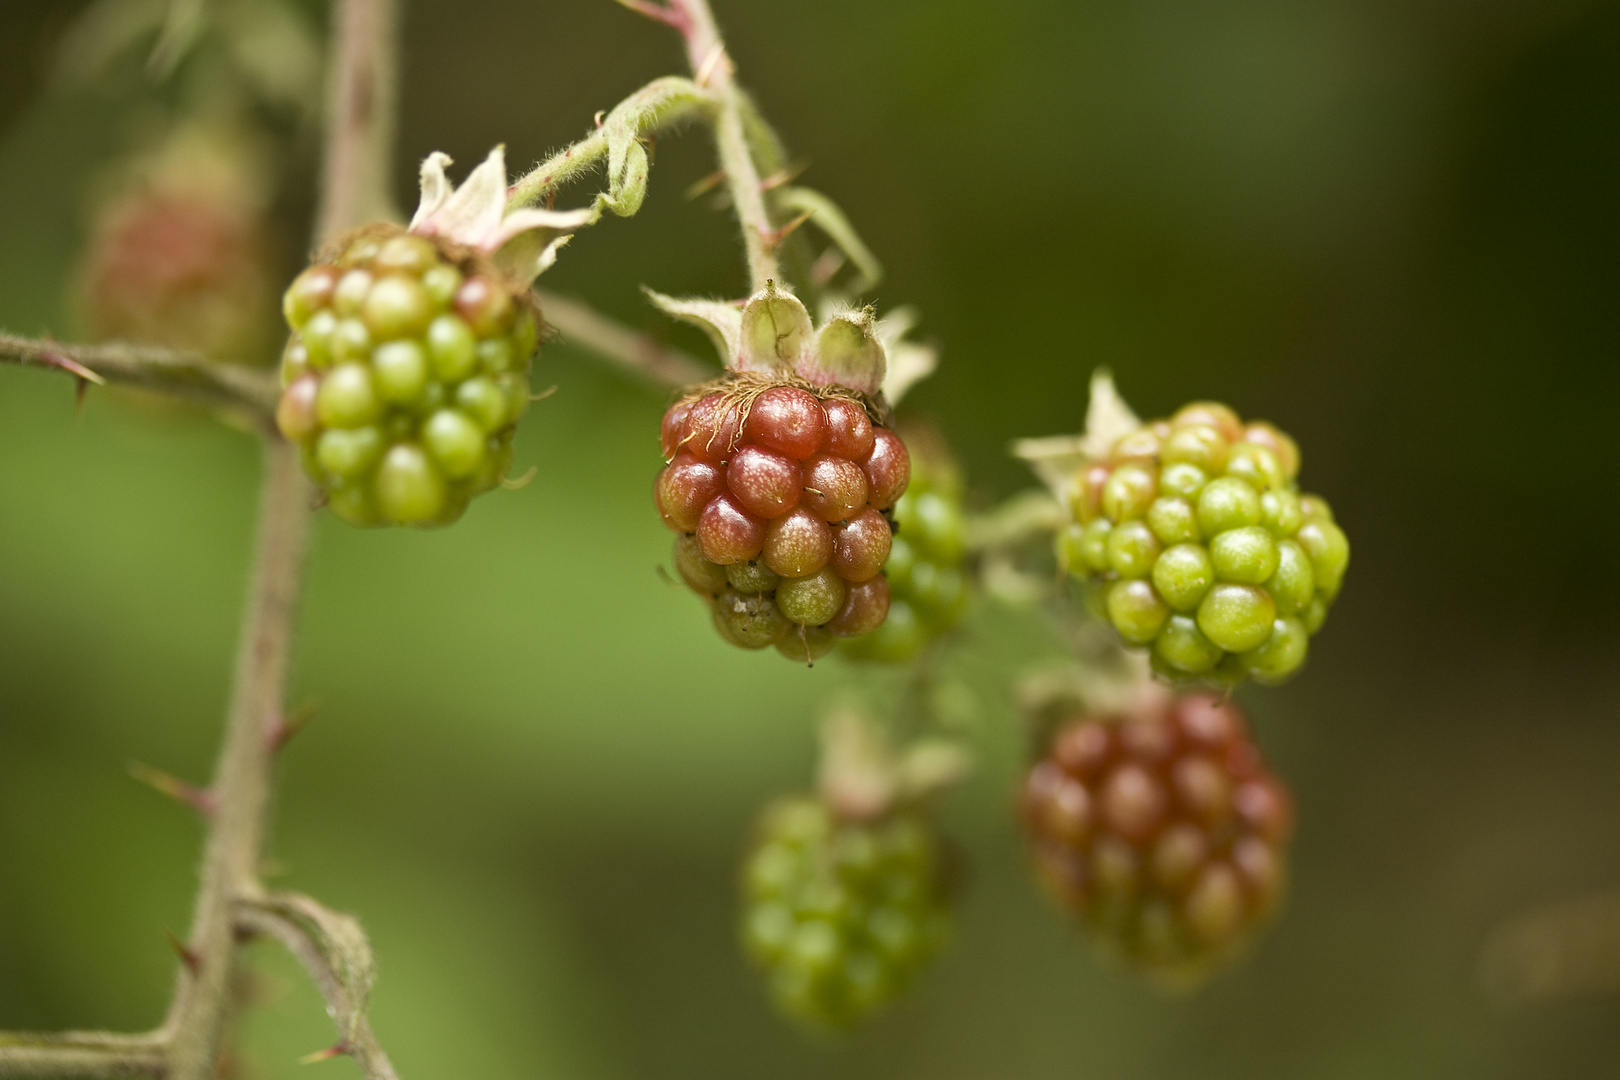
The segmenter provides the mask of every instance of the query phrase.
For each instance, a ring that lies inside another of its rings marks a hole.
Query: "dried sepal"
[[[724,364],[730,367],[739,354],[742,331],[742,310],[736,303],[695,298],[674,298],[643,286],[643,291],[655,306],[670,316],[698,327],[710,337]]]
[[[492,255],[499,267],[518,281],[528,283],[555,261],[557,251],[569,238],[567,231],[592,223],[598,215],[593,209],[558,211],[535,208],[508,210],[504,147],[498,146],[455,187],[444,173],[452,158],[442,152],[433,152],[423,162],[420,173],[421,198],[409,230],[422,235],[436,237]]]
[[[843,312],[826,321],[816,338],[815,371],[821,381],[835,383],[869,394],[875,393],[882,388],[887,367],[886,354],[871,307],[862,310]]]
[[[1075,475],[1086,462],[1106,457],[1119,438],[1141,426],[1141,422],[1118,392],[1109,369],[1100,367],[1092,374],[1085,432],[1075,436],[1057,436],[1017,440],[1012,447],[1013,455],[1025,460],[1054,494],[1066,502]]]
[[[872,397],[884,389],[888,366],[883,327],[870,309],[840,312],[824,321],[819,333],[802,302],[772,281],[766,287],[739,305],[722,301],[669,297],[649,289],[643,290],[658,307],[676,318],[698,325],[708,333],[728,370],[793,376],[813,386],[842,386]],[[931,361],[917,366],[931,370]]]
[[[891,405],[897,405],[903,396],[917,383],[931,375],[937,369],[939,357],[936,347],[909,341],[906,337],[919,319],[916,309],[910,306],[903,306],[893,310],[878,321],[878,333],[886,354],[886,371],[882,383],[882,391],[885,398]]]

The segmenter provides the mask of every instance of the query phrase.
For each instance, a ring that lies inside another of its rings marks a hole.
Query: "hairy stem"
[[[292,920],[262,909],[246,908],[238,914],[238,924],[244,931],[276,940],[300,962],[326,1000],[329,1013],[339,1028],[339,1047],[354,1060],[362,1075],[369,1080],[397,1080],[397,1076],[388,1057],[376,1039],[366,1018],[351,1000],[333,964],[314,941]]]
[[[689,355],[603,315],[585,303],[542,290],[538,290],[547,323],[561,333],[563,340],[663,386],[680,387],[712,377],[715,371]]]
[[[271,796],[272,745],[269,734],[281,714],[310,516],[311,489],[303,475],[296,446],[274,437],[266,442],[266,474],[261,502],[257,559],[239,651],[225,738],[212,786],[216,804],[203,860],[200,887],[189,944],[190,963],[184,967],[170,1016],[170,1080],[204,1080],[213,1076],[223,1049],[236,947],[235,903],[238,897],[259,892],[258,873]]]
[[[752,291],[762,289],[768,281],[782,278],[775,251],[778,240],[765,203],[759,174],[751,153],[744,115],[751,107],[734,80],[734,66],[728,56],[707,0],[671,0],[669,21],[682,33],[696,82],[713,92],[718,102],[714,126],[718,154],[742,233]]]
[[[29,1078],[52,1080],[59,1078],[95,1078],[162,1077],[166,1068],[163,1039],[160,1033],[132,1036],[94,1032],[69,1032],[49,1035],[0,1033],[0,1079]]]
[[[196,354],[147,346],[113,343],[94,345],[66,344],[48,340],[28,339],[0,332],[0,362],[56,370],[90,382],[111,382],[138,387],[206,405],[248,411],[261,425],[271,424],[280,391],[273,374],[211,362]]]

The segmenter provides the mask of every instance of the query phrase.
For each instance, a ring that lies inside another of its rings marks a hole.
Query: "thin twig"
[[[344,1018],[354,1006],[333,965],[307,933],[292,920],[261,908],[245,907],[237,914],[240,929],[276,940],[297,959],[316,984],[328,1006],[328,1011],[339,1028],[338,1052],[352,1057],[366,1080],[397,1080],[397,1076],[386,1054],[376,1039],[363,1012],[358,1016],[351,1032],[344,1032]]]
[[[689,80],[674,76],[665,76],[650,82],[624,99],[605,118],[599,113],[596,126],[587,136],[557,152],[512,183],[508,189],[508,207],[513,209],[538,204],[552,195],[563,185],[592,171],[611,157],[613,129],[618,124],[621,132],[641,139],[695,116],[712,112],[717,102]]]
[[[398,217],[389,188],[396,122],[397,0],[344,0],[334,6],[326,144],[322,181],[322,204],[316,231],[317,243],[323,243],[346,230],[371,221]]]
[[[734,81],[734,69],[706,0],[671,0],[666,15],[656,16],[682,33],[695,80],[718,98],[715,132],[718,155],[742,232],[752,291],[762,289],[768,280],[779,280],[782,276],[775,252],[775,228],[767,212],[759,172],[752,157],[744,121],[745,97]],[[651,6],[644,3],[633,5],[637,11]]]
[[[147,389],[206,405],[246,410],[265,425],[272,421],[279,393],[275,377],[267,372],[212,362],[196,354],[146,346],[115,343],[96,345],[69,344],[0,333],[0,362],[59,371],[81,380],[100,383],[111,382]]]
[[[563,340],[663,386],[680,387],[712,377],[716,371],[684,352],[666,345],[654,338],[615,321],[582,302],[537,289],[547,323],[561,332]]]

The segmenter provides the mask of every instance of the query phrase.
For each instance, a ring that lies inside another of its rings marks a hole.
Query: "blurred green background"
[[[1620,347],[1620,3],[1591,0],[1233,0],[715,1],[745,83],[889,267],[879,304],[916,303],[945,363],[914,398],[948,430],[984,503],[1031,483],[1003,449],[1013,437],[1076,430],[1091,367],[1105,362],[1144,415],[1205,395],[1278,422],[1304,444],[1306,485],[1330,497],[1355,546],[1349,586],[1295,683],[1241,694],[1302,808],[1290,907],[1248,961],[1192,997],[1166,998],[1097,960],[1029,885],[1008,805],[1023,744],[1003,691],[1015,671],[1055,649],[1014,615],[982,612],[964,670],[982,700],[983,769],[946,815],[973,866],[955,947],[900,1009],[844,1045],[810,1043],[773,1016],[734,944],[734,863],[761,802],[809,782],[817,707],[858,674],[836,661],[808,671],[721,645],[695,602],[657,577],[669,540],[649,502],[664,396],[561,346],[544,351],[534,381],[560,389],[524,421],[517,460],[540,467],[528,488],[485,498],[452,531],[363,533],[320,520],[298,654],[294,696],[323,706],[286,755],[274,849],[281,882],[363,915],[381,959],[375,1027],[410,1077],[1448,1078],[1611,1078],[1620,1043],[1613,992],[1500,1009],[1480,987],[1478,954],[1492,927],[1530,906],[1620,887],[1620,460],[1615,448]],[[248,555],[257,461],[247,437],[96,391],[78,417],[64,379],[0,369],[0,1027],[143,1027],[159,1020],[175,965],[161,931],[186,927],[200,830],[187,814],[125,776],[129,758],[202,779],[215,751]],[[408,6],[398,196],[409,206],[416,160],[440,148],[468,167],[499,141],[518,165],[568,141],[636,85],[682,64],[673,36],[609,3],[413,0]],[[63,294],[84,237],[91,180],[123,147],[113,101],[46,90],[50,54],[78,3],[13,0],[0,11],[0,327],[72,334]],[[636,292],[738,294],[744,285],[730,218],[681,192],[713,167],[706,135],[659,140],[646,210],[581,235],[545,282],[689,347]],[[242,1076],[355,1075],[352,1063],[292,1064],[332,1039],[318,1002],[284,960],[263,948]],[[307,235],[308,195],[277,205],[289,252]]]

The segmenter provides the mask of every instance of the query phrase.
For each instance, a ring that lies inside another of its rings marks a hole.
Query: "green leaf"
[[[822,328],[817,339],[815,372],[822,378],[811,375],[813,381],[830,381],[867,393],[875,393],[883,386],[887,367],[886,354],[870,307],[858,312],[844,312],[830,319]]]

